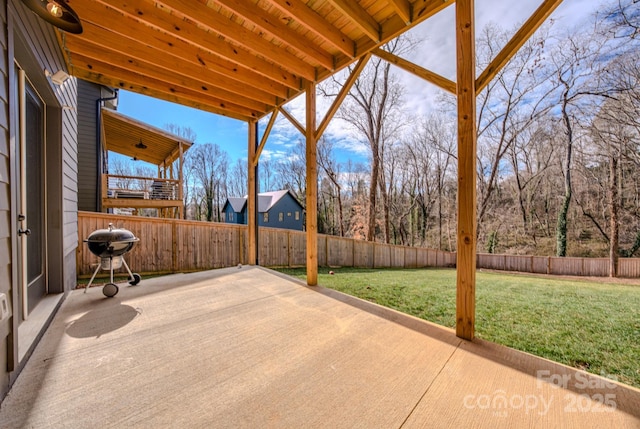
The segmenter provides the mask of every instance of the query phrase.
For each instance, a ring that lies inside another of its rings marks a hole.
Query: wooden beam
[[[258,252],[256,236],[257,236],[257,208],[256,204],[257,186],[256,167],[250,162],[248,162],[248,176],[247,214],[248,236],[247,247],[248,255],[247,265],[256,265],[258,261]],[[257,120],[252,120],[248,122],[248,160],[255,159],[256,152],[257,130]]]
[[[190,0],[155,0],[156,5],[171,13],[193,21],[212,32],[221,36],[251,52],[268,59],[283,69],[307,79],[315,79],[315,68],[297,57],[288,51],[280,49],[274,44],[243,26],[229,19],[201,2]]]
[[[290,123],[296,127],[301,134],[304,135],[306,134],[306,130],[304,126],[294,117],[283,107],[280,111],[284,117],[288,119]]]
[[[137,85],[150,91],[189,100],[210,106],[210,108],[244,117],[254,118],[258,119],[267,110],[257,110],[251,109],[223,100],[212,94],[208,94],[203,91],[196,91],[172,85],[164,81],[151,78],[140,73],[108,64],[92,60],[88,67],[83,67],[82,63],[73,66],[73,74],[78,77],[83,77],[83,74],[79,72],[84,69],[90,73],[97,73],[104,78],[110,78],[113,82],[120,80],[118,84],[113,86],[117,88],[128,89],[125,84]],[[164,97],[157,97],[159,98],[168,99]],[[96,69],[94,72],[92,68]]]
[[[297,23],[350,58],[354,58],[356,51],[356,46],[355,42],[331,24],[300,0],[268,0],[272,5],[280,10],[285,14],[292,17]]]
[[[456,335],[464,339],[472,340],[475,333],[475,294],[476,272],[476,173],[477,145],[476,124],[475,57],[474,0],[456,0],[456,40],[458,96],[458,157],[457,262]]]
[[[411,23],[411,5],[408,0],[390,0],[391,5],[399,16],[404,20],[407,25]]]
[[[215,0],[215,2],[227,8],[230,12],[239,16],[259,27],[264,32],[269,34],[299,53],[312,59],[321,66],[329,70],[333,70],[334,66],[334,60],[332,55],[318,47],[314,42],[294,31],[287,25],[268,12],[256,5],[246,2],[246,0]]]
[[[258,164],[259,158],[264,147],[267,141],[273,126],[275,123],[279,110],[279,109],[274,110],[259,144],[254,157],[252,163],[254,167]]]
[[[316,129],[315,139],[319,140],[342,103],[348,94],[353,85],[371,57],[371,54],[367,54],[360,59],[352,71],[344,85],[342,87],[338,95],[331,105],[317,130]]]
[[[543,3],[523,25],[510,40],[481,74],[476,81],[476,92],[481,92],[486,86],[509,61],[551,14],[562,2],[562,0],[545,0]]]
[[[457,94],[456,83],[442,76],[428,70],[407,60],[406,60],[380,48],[377,48],[372,52],[377,56],[392,64],[396,65],[404,70],[413,74],[453,94]]]
[[[181,86],[193,86],[205,91],[213,91],[219,89],[233,93],[247,99],[258,101],[265,104],[273,105],[278,97],[282,98],[288,95],[287,88],[280,85],[248,85],[211,69],[204,67],[200,64],[191,64],[153,49],[138,49],[138,48],[118,50],[116,44],[108,43],[94,43],[89,39],[67,37],[65,44],[66,48],[73,51],[73,60],[79,55],[103,61],[108,58],[110,64],[147,73],[154,73],[157,79],[167,79],[166,73],[173,74],[173,82],[179,82]],[[256,75],[252,77],[246,76],[250,79],[265,80]],[[93,24],[86,24],[85,27],[91,28]]]
[[[328,0],[333,6],[346,16],[363,32],[374,42],[379,42],[381,38],[381,28],[379,23],[374,18],[369,15],[369,13],[356,2],[351,0]]]
[[[317,225],[317,195],[318,191],[317,180],[317,149],[315,136],[316,134],[316,84],[310,81],[306,87],[306,199],[306,260],[307,282],[308,286],[313,286],[317,285],[318,270],[318,248]]]
[[[243,121],[251,120],[254,117],[237,114],[225,109],[220,109],[213,106],[211,104],[198,102],[186,97],[176,95],[150,89],[147,86],[126,82],[122,79],[117,77],[105,76],[102,74],[78,68],[70,69],[72,75],[78,78],[101,85],[108,87],[123,89],[159,99],[205,111],[227,117]]]

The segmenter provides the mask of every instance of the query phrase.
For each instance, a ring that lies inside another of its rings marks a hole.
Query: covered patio
[[[263,268],[246,266],[189,274],[181,274],[144,280],[139,286],[123,288],[116,298],[106,299],[98,288],[71,292],[0,409],[2,427],[250,427],[363,427],[370,428],[459,427],[581,427],[637,428],[640,424],[640,391],[615,382],[477,339],[471,342],[458,338],[454,331],[321,287],[310,288],[299,281]]]
[[[475,266],[477,246],[476,183],[476,97],[554,11],[563,0],[544,0],[476,78],[475,37],[476,2],[472,0],[350,0],[304,1],[300,0],[232,1],[137,0],[118,4],[102,0],[89,2],[66,0],[78,15],[69,19],[82,22],[81,34],[59,32],[59,41],[71,75],[99,84],[132,91],[244,121],[248,124],[247,170],[248,263],[258,265],[257,199],[260,156],[278,115],[288,119],[305,139],[306,185],[306,213],[317,213],[318,179],[317,144],[369,60],[375,56],[395,65],[456,96],[458,111],[458,133],[457,286],[457,336],[469,340],[475,335]],[[456,77],[454,81],[386,50],[384,45],[449,8],[455,8],[455,31]],[[317,285],[318,264],[317,217],[306,216],[306,251],[307,285]],[[324,116],[317,108],[317,84],[341,71],[348,70],[348,76]],[[304,122],[287,111],[287,103],[302,95],[306,103]],[[258,121],[268,119],[264,131],[259,137]]]

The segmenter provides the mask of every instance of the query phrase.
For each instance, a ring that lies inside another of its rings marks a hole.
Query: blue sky
[[[229,154],[232,161],[247,157],[247,123],[125,91],[120,91],[118,111],[126,115],[163,129],[170,123],[193,129],[197,136],[196,143],[216,143]],[[452,6],[442,13],[414,29],[416,36],[426,41],[411,60],[429,69],[455,80],[454,12]],[[508,29],[525,20],[541,4],[542,0],[476,0],[476,11],[490,11],[490,14],[477,13],[476,31],[498,17],[501,26]],[[367,147],[353,135],[344,124],[335,120],[327,130],[327,137],[336,141],[337,155],[340,160],[352,159],[355,163],[367,161]],[[413,112],[427,114],[440,90],[433,86],[399,70],[398,75],[407,89],[407,107]],[[276,160],[287,156],[291,146],[303,136],[284,119],[279,117],[260,159]],[[566,27],[575,26],[587,19],[599,2],[580,0],[565,0],[551,17]],[[288,109],[304,124],[304,113],[303,99],[291,101]]]

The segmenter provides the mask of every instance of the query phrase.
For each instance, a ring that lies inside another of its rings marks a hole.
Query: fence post
[[[172,239],[172,269],[173,273],[178,272],[177,246],[177,225],[174,219],[171,221]]]

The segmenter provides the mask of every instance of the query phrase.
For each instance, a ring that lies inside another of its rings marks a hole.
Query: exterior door
[[[44,166],[45,154],[45,106],[43,101],[27,79],[24,71],[18,70],[19,109],[20,145],[20,191],[19,240],[21,249],[20,256],[22,284],[21,292],[22,308],[22,316],[25,321],[29,314],[46,294],[46,227]]]

